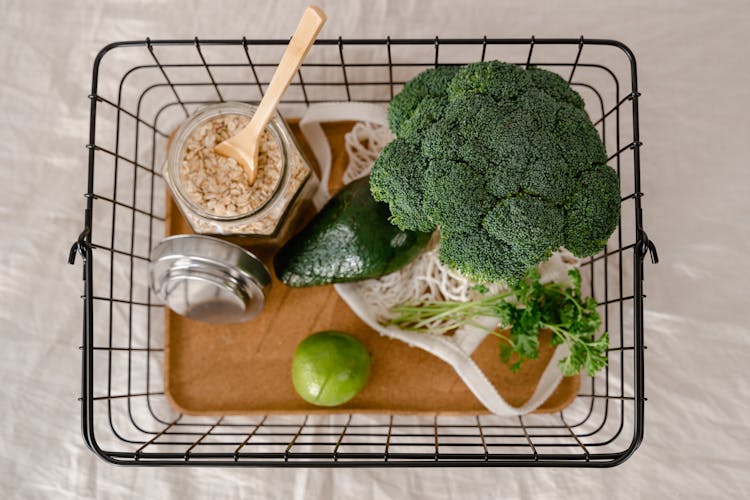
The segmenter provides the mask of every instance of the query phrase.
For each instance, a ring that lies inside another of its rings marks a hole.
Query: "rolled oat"
[[[267,129],[260,138],[256,180],[250,185],[244,170],[235,159],[222,156],[214,152],[214,147],[221,142],[235,135],[245,127],[250,119],[244,116],[235,114],[225,114],[214,117],[195,129],[186,141],[180,169],[180,177],[185,192],[194,203],[210,214],[223,217],[243,216],[254,212],[271,199],[280,182],[283,173],[282,154],[279,145]]]

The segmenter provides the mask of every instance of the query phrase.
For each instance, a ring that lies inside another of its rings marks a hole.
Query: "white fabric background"
[[[112,467],[84,448],[79,429],[80,323],[81,268],[65,265],[66,250],[82,226],[91,61],[99,48],[111,41],[147,37],[286,37],[293,29],[305,1],[91,1],[69,2],[0,0],[0,332],[0,489],[4,498],[188,498],[192,497],[373,498],[511,498],[741,498],[750,487],[747,470],[750,459],[750,384],[747,365],[750,354],[750,329],[747,324],[750,235],[750,177],[746,156],[750,127],[750,58],[746,47],[750,8],[743,0],[710,2],[648,1],[513,2],[319,1],[330,16],[321,36],[367,37],[394,36],[578,36],[615,38],[625,42],[637,53],[641,92],[642,171],[647,230],[658,246],[663,263],[647,268],[646,294],[647,390],[645,442],[630,461],[612,470],[465,469],[417,470],[214,470]]]

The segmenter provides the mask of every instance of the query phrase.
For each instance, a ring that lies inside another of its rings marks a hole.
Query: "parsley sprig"
[[[604,333],[597,338],[596,334],[601,325],[601,319],[596,309],[596,301],[591,297],[583,298],[581,292],[581,276],[577,269],[569,270],[571,285],[558,283],[541,283],[539,274],[534,268],[524,279],[517,282],[507,291],[466,302],[447,301],[397,306],[391,310],[394,316],[390,323],[406,330],[439,333],[447,333],[467,324],[482,328],[476,321],[477,317],[496,317],[504,329],[489,331],[500,339],[500,357],[503,362],[510,365],[511,371],[517,371],[524,360],[537,358],[539,349],[539,334],[542,329],[552,332],[551,345],[567,344],[570,354],[558,362],[563,375],[571,376],[583,369],[592,376],[607,364],[608,332]],[[477,291],[486,293],[486,288]]]

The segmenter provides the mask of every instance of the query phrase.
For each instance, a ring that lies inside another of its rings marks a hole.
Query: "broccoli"
[[[393,223],[403,229],[426,231],[441,229],[441,261],[481,281],[516,280],[562,245],[580,257],[599,252],[619,222],[619,177],[607,164],[605,147],[583,108],[583,100],[559,75],[537,68],[523,68],[493,60],[462,67],[439,67],[424,72],[405,85],[389,106],[389,123],[397,138],[376,160],[371,173],[371,189],[375,199],[389,203]]]

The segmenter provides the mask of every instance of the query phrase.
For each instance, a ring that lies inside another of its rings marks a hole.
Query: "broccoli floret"
[[[449,99],[464,94],[486,94],[498,102],[515,99],[521,95],[533,85],[526,71],[514,65],[495,61],[470,64],[456,74],[449,84]]]
[[[422,138],[420,150],[421,154],[429,160],[456,161],[461,161],[463,158],[464,141],[460,135],[455,133],[455,124],[447,120],[441,120],[434,124],[426,131]]]
[[[581,170],[594,164],[604,164],[607,160],[606,150],[595,128],[584,111],[565,104],[558,109],[555,130],[555,138],[562,148],[562,154],[569,164],[579,166]]]
[[[405,84],[404,88],[392,99],[388,111],[388,120],[390,128],[398,138],[402,136],[401,127],[412,115],[423,100],[428,97],[440,101],[447,102],[447,89],[448,85],[460,68],[456,66],[439,66],[423,72]]]
[[[491,143],[497,140],[497,134],[493,132],[498,126],[503,118],[507,116],[515,109],[515,105],[510,105],[506,102],[499,102],[487,95],[481,94],[474,95],[466,94],[460,94],[452,97],[445,108],[444,121],[455,127],[454,134],[463,138],[485,143]],[[460,130],[459,134],[455,133]]]
[[[399,131],[398,138],[412,142],[419,143],[427,130],[442,118],[445,110],[448,103],[447,98],[443,97],[426,97],[417,105],[409,117],[402,121]]]
[[[464,233],[453,233],[441,231],[439,255],[442,262],[447,265],[456,269],[480,282],[512,281],[522,278],[529,269],[529,263],[524,259],[518,256],[512,247],[493,237],[483,228],[481,227],[476,230]]]
[[[513,111],[506,117],[508,125],[515,134],[521,135],[530,131],[539,132],[544,131],[549,132],[553,132],[556,127],[557,116],[561,109],[570,106],[566,104],[556,100],[538,89],[532,88],[516,100]]]
[[[613,169],[604,164],[597,164],[582,173],[578,184],[566,204],[565,235],[564,246],[577,256],[582,257],[596,254],[603,249],[618,223],[620,212],[620,191],[619,178]]]
[[[577,174],[580,168],[565,161],[562,155],[562,148],[546,135],[539,137],[530,134],[529,142],[536,145],[536,148],[530,148],[527,160],[528,167],[524,172],[521,182],[523,191],[538,196],[559,206],[563,205],[570,195],[577,182]]]
[[[583,100],[578,93],[572,90],[570,86],[562,77],[555,73],[535,67],[531,67],[526,71],[531,80],[533,86],[559,101],[568,103],[580,109],[584,109],[584,104]]]
[[[459,68],[428,70],[404,87],[404,96],[394,100],[389,111],[391,125],[399,138],[383,152],[374,165],[371,181],[374,198],[389,203],[393,222],[403,229],[427,231],[440,228],[442,261],[480,280],[516,279],[562,244],[581,257],[599,251],[617,225],[620,201],[618,177],[606,164],[606,150],[583,108],[583,101],[560,76],[537,68],[525,70],[517,66],[494,61]]]
[[[370,186],[374,198],[379,201],[387,201],[391,211],[391,221],[402,230],[411,230],[427,232],[432,232],[436,228],[423,208],[424,202],[424,178],[427,167],[427,160],[419,152],[414,145],[400,139],[396,139],[385,147],[373,165],[370,176]]]
[[[484,94],[473,95],[463,94],[452,98],[446,108],[444,118],[441,123],[447,123],[452,129],[452,135],[462,143],[470,142],[480,146],[484,151],[483,156],[490,157],[487,151],[491,153],[504,146],[505,138],[503,132],[508,126],[507,121],[516,107],[516,103],[498,102]]]
[[[531,265],[536,264],[562,245],[564,238],[565,214],[563,209],[541,198],[525,196],[507,198],[499,201],[484,219],[484,226],[490,235],[515,249],[520,256]]]
[[[543,197],[558,204],[563,204],[570,195],[580,173],[594,164],[606,162],[606,153],[601,140],[584,111],[552,98],[539,90],[533,89],[517,100],[515,110],[503,118],[502,126],[496,129],[496,140],[486,142],[489,148],[499,144],[501,149],[493,149],[498,155],[498,168],[488,175],[488,189],[497,196],[503,197],[520,190]]]
[[[424,202],[425,210],[433,222],[443,228],[459,228],[463,230],[478,227],[482,220],[477,214],[487,214],[494,204],[494,199],[485,189],[483,176],[467,164],[438,160],[430,162],[425,174],[424,191],[425,189]]]
[[[425,131],[422,140],[422,154],[428,158],[463,162],[486,175],[492,164],[492,154],[488,154],[488,148],[493,151],[500,147],[498,135],[491,132],[497,127],[503,115],[502,108],[490,97],[482,95],[475,96],[463,96],[453,100],[446,106],[443,118]],[[474,110],[467,114],[467,109]]]
[[[569,143],[559,137],[565,133],[559,130],[557,116],[561,109],[572,107],[568,104],[562,103],[536,89],[532,89],[516,101],[514,110],[503,117],[500,125],[490,129],[494,134],[494,140],[486,140],[487,147],[495,154],[496,168],[488,171],[488,190],[500,198],[517,193],[521,191],[543,197],[561,205],[568,197],[579,172],[588,165],[595,156],[576,163],[568,160],[564,153],[570,147]]]

